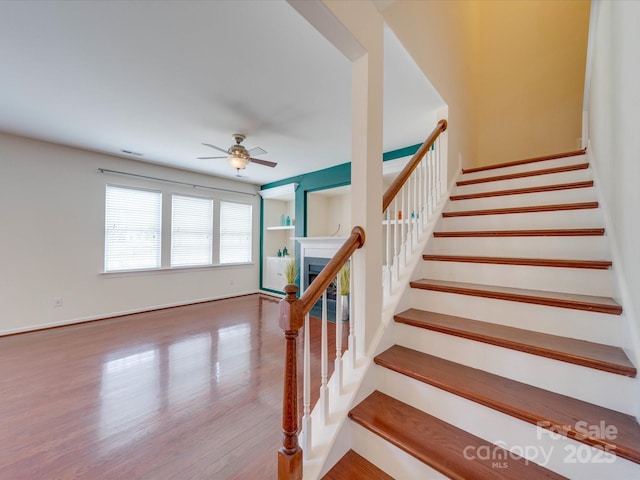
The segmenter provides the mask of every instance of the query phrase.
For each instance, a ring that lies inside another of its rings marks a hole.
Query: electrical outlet
[[[59,296],[60,297],[54,297],[54,307],[62,307],[63,305],[63,297]]]

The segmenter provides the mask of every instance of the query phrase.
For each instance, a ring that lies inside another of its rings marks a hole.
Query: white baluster
[[[392,290],[392,256],[391,231],[392,227],[391,225],[390,210],[388,207],[383,216],[386,220],[386,243],[385,254],[387,286],[387,295],[390,295]]]
[[[406,242],[405,223],[404,219],[406,218],[405,195],[405,186],[403,186],[400,191],[401,213],[402,211],[401,217],[403,218],[398,218],[398,222],[400,227],[401,237],[400,245],[401,261],[401,266],[403,269],[406,265]]]
[[[397,219],[398,205],[398,196],[397,194],[393,201],[394,209],[393,227],[394,231],[394,260],[393,264],[394,270],[394,277],[397,282],[399,275],[400,251],[399,241],[400,239],[399,224]]]
[[[415,192],[415,185],[413,181],[415,171],[407,180],[407,249],[409,254],[413,254],[413,218],[415,215],[414,211],[415,205],[413,199]]]
[[[437,181],[438,183],[436,168],[437,168],[435,155],[432,150],[430,157],[430,171],[431,183],[430,190],[429,211],[431,215],[435,209],[437,199],[436,195],[437,189]]]
[[[428,223],[428,210],[427,206],[428,184],[427,168],[428,158],[428,153],[427,151],[421,163],[422,173],[422,177],[423,189],[421,199],[421,216],[423,227],[423,229],[426,228],[426,224]]]
[[[410,219],[412,227],[413,239],[414,244],[418,244],[417,243],[419,239],[417,225],[418,201],[418,184],[419,176],[417,168],[412,175],[413,188],[412,195],[412,204],[411,219]]]
[[[320,403],[321,420],[323,425],[326,425],[328,421],[329,403],[327,381],[328,383],[328,346],[327,323],[327,291],[325,290],[322,297],[322,310],[321,333],[321,372]]]
[[[437,172],[437,185],[436,198],[439,200],[442,195],[443,188],[442,177],[442,165],[440,155],[440,151],[439,142],[434,143],[434,153]]]
[[[352,309],[354,304],[353,297],[351,297],[348,305],[349,317],[349,325],[348,348],[348,357],[350,364],[351,368],[355,368],[356,364],[356,343],[355,328],[354,326],[355,320]],[[353,269],[351,269],[350,276],[350,285],[349,290],[353,296],[354,277],[356,273]]]
[[[310,413],[310,385],[311,381],[310,376],[310,335],[309,314],[307,313],[305,317],[304,334],[303,370],[303,404],[302,431],[301,446],[303,450],[303,458],[306,460],[310,458],[310,454],[312,447],[311,441],[312,435],[311,436],[312,423]]]
[[[422,160],[420,165],[421,173],[420,177],[421,179],[421,185],[420,206],[419,204],[420,212],[420,224],[421,230],[423,233],[426,227],[425,215],[426,193],[426,165],[427,159],[426,154]]]
[[[337,394],[341,396],[343,379],[342,364],[342,309],[343,299],[341,293],[341,284],[340,273],[336,280],[336,306],[335,323],[336,327],[335,332],[336,356],[334,366],[334,374],[336,385]],[[348,263],[343,267],[344,269]]]

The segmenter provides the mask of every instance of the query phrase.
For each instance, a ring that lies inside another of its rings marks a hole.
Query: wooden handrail
[[[428,150],[433,145],[440,134],[446,130],[447,126],[447,121],[442,118],[432,132],[397,177],[384,194],[383,199],[382,212],[384,213],[420,162]]]
[[[283,442],[278,454],[278,479],[283,480],[293,479],[298,480],[302,479],[302,451],[298,442],[298,399],[297,376],[297,361],[296,344],[298,332],[304,323],[304,318],[354,252],[365,244],[365,233],[362,227],[357,226],[352,229],[351,234],[345,242],[307,289],[300,299],[295,298],[299,288],[295,285],[287,285],[285,289],[286,297],[280,301],[279,324],[285,334],[286,344],[283,399],[282,429],[283,433]]]
[[[356,250],[362,247],[365,242],[365,233],[362,227],[357,226],[352,229],[351,234],[342,246],[313,281],[301,297],[303,315],[308,313],[332,281],[339,273],[341,269]]]

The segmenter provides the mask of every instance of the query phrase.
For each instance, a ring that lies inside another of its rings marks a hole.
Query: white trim
[[[590,107],[591,81],[593,66],[593,60],[595,48],[595,39],[597,22],[600,0],[592,0],[591,5],[589,25],[587,49],[586,56],[585,73],[583,103],[582,112],[582,127],[581,148],[586,148],[589,141],[589,113]]]
[[[165,267],[150,269],[139,269],[125,270],[103,271],[99,272],[99,275],[118,277],[159,274],[170,272],[175,272],[212,269],[231,267],[236,267],[251,266],[255,265],[255,262],[241,262],[237,263],[221,264],[220,263],[204,265]]]
[[[283,197],[294,199],[293,198],[299,185],[298,183],[291,183],[284,185],[270,188],[258,191],[258,194],[264,199],[274,199],[272,198],[283,199]]]

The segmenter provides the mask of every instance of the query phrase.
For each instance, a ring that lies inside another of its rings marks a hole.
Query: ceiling
[[[232,133],[246,134],[245,147],[260,146],[269,153],[258,158],[279,162],[276,169],[250,163],[237,180],[261,184],[350,161],[350,62],[284,0],[206,1],[12,1],[0,1],[0,131],[76,147],[234,179],[237,172],[224,160],[197,160],[198,156],[213,156],[219,153],[201,144],[210,143],[226,149],[233,143]],[[389,29],[385,33],[385,56],[384,151],[388,151],[421,142],[432,128],[435,110],[444,103]],[[140,152],[139,158],[121,151]]]

